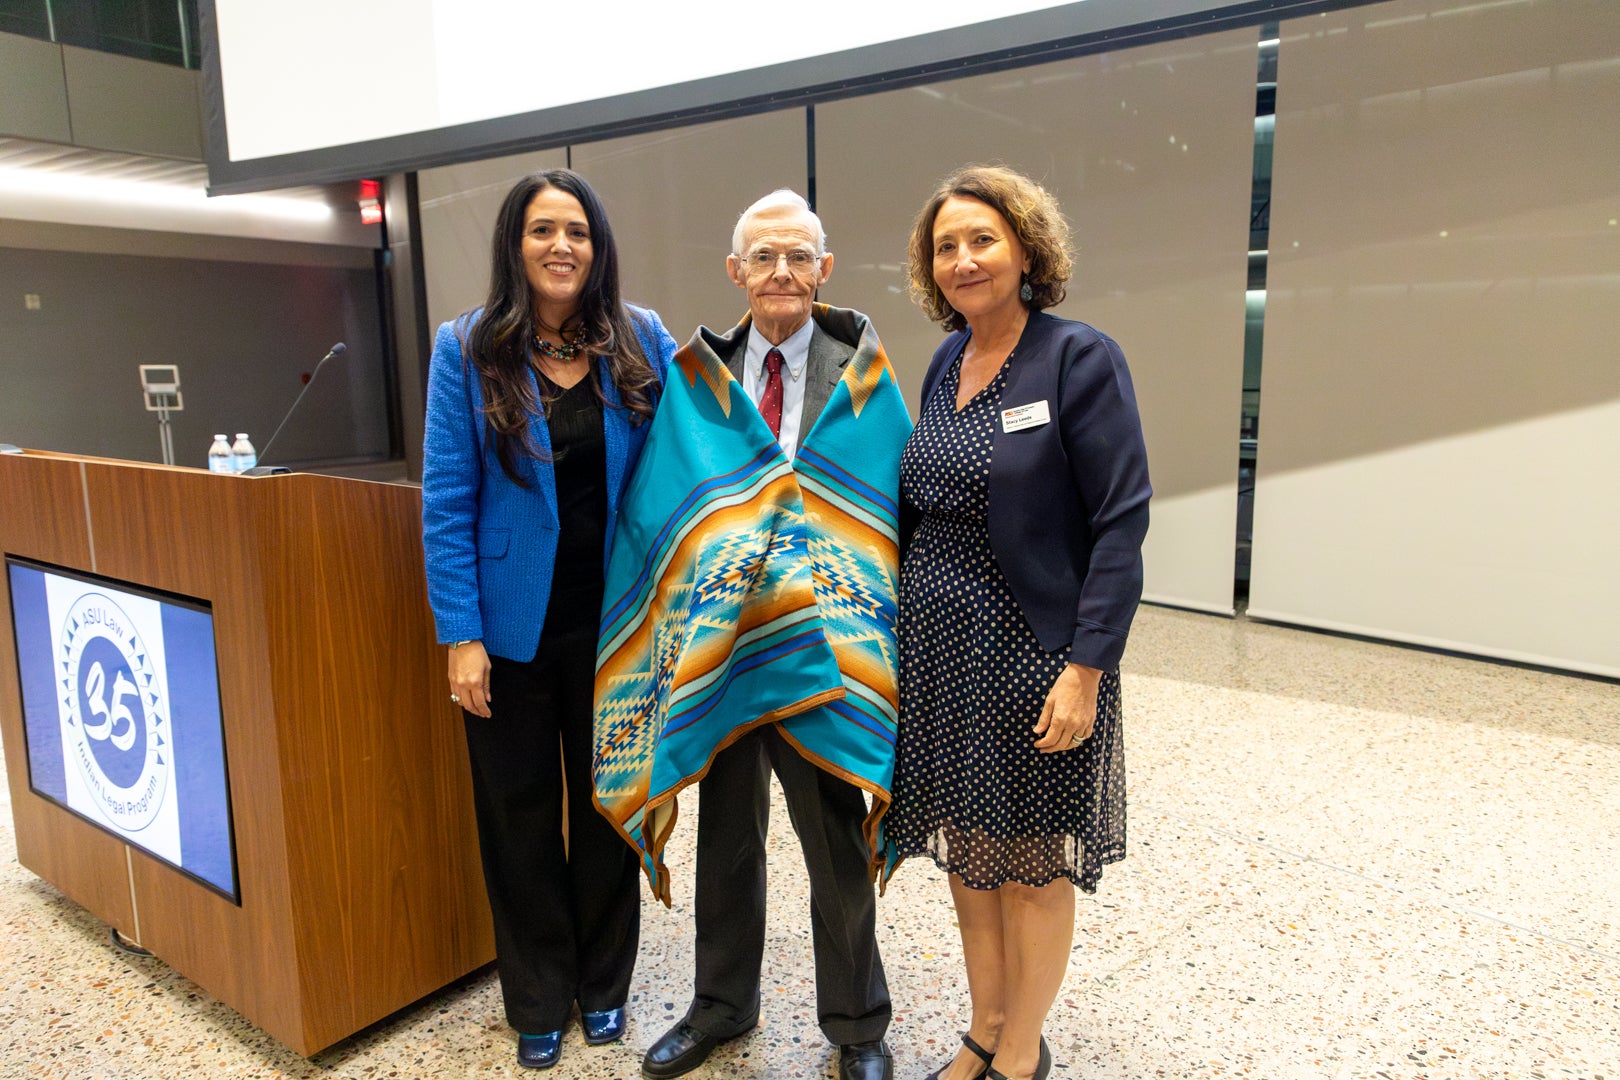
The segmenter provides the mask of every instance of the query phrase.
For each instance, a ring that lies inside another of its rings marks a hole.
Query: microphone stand
[[[262,462],[268,455],[268,451],[293,415],[302,399],[314,383],[325,364],[330,360],[346,352],[346,345],[340,341],[332,347],[318,363],[279,425],[258,455]],[[247,476],[260,476],[282,474],[291,471],[283,466],[259,465],[241,474]]]

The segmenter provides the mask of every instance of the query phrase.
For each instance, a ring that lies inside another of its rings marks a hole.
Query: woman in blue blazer
[[[962,938],[973,1016],[960,1053],[932,1076],[949,1080],[1044,1080],[1053,1063],[1040,1029],[1063,981],[1073,935],[1076,886],[1092,893],[1104,865],[1124,856],[1124,770],[1118,666],[1142,587],[1141,553],[1150,496],[1145,449],[1130,376],[1118,345],[1096,329],[1043,312],[1063,299],[1070,268],[1067,225],[1050,194],[1012,170],[974,166],[946,179],[918,217],[910,245],[911,286],[925,310],[950,331],[926,374],[920,418],[902,456],[903,536],[899,631],[901,670],[899,741],[886,837],[897,855],[927,854],[948,873]]]
[[[423,473],[423,530],[429,593],[440,642],[448,645],[449,693],[464,713],[480,842],[507,1018],[517,1032],[519,1064],[540,1069],[556,1063],[564,1024],[577,1001],[587,1043],[618,1040],[639,937],[639,869],[634,852],[592,806],[592,688],[604,574],[621,496],[643,443],[675,343],[654,313],[621,302],[616,246],[601,202],[583,178],[566,169],[527,176],[510,190],[499,212],[494,232],[490,294],[484,306],[440,327],[430,366]],[[566,780],[568,838],[565,852],[563,792]]]

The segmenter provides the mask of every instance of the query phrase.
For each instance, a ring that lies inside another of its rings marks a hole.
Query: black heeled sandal
[[[1053,1060],[1047,1043],[1043,1035],[1040,1040],[1040,1053],[1037,1068],[1032,1076],[1032,1080],[1047,1080],[1052,1068]],[[987,1069],[988,1080],[1011,1080],[993,1067]]]
[[[993,1059],[993,1053],[986,1050],[965,1033],[961,1037],[962,1045],[984,1062],[984,1068],[971,1079],[974,1080],[983,1080],[990,1071],[990,1064]],[[928,1075],[924,1080],[938,1080],[950,1065],[950,1063]]]

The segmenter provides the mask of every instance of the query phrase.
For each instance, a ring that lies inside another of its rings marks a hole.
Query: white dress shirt
[[[794,459],[800,435],[805,391],[809,347],[815,324],[813,319],[807,319],[803,326],[778,346],[773,346],[759,331],[756,325],[751,325],[745,354],[743,385],[752,402],[758,407],[766,386],[765,358],[771,347],[779,348],[784,358],[782,370],[783,390],[782,414],[778,441],[790,462]]]

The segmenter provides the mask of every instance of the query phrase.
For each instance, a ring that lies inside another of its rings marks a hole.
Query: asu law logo
[[[81,790],[110,825],[129,834],[144,831],[155,822],[169,801],[172,765],[165,683],[136,622],[113,599],[93,590],[77,596],[62,619],[56,645],[60,665],[58,682],[64,748],[83,784]]]

